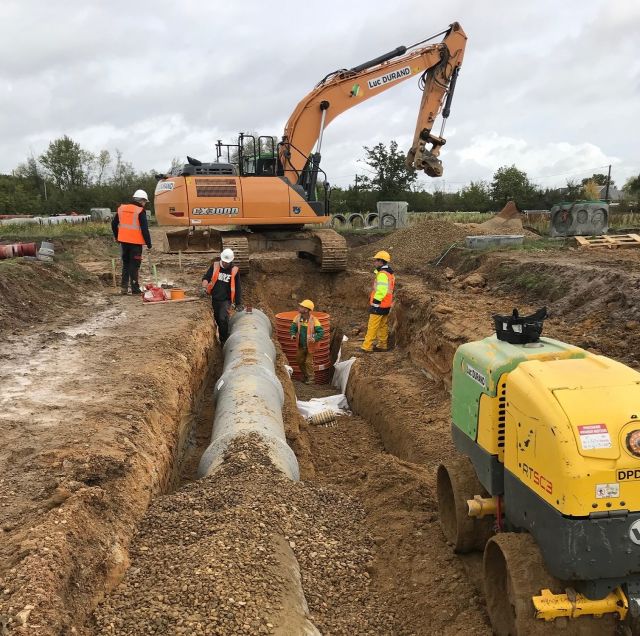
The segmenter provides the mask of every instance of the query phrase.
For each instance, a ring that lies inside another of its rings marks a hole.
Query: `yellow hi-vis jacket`
[[[388,314],[393,303],[393,296],[395,285],[395,276],[388,264],[375,270],[375,276],[372,289],[370,296],[370,313],[384,315]]]

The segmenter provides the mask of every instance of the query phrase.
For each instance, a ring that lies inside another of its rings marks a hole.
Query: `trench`
[[[285,394],[284,418],[288,441],[299,459],[302,481],[296,485],[271,474],[251,443],[237,450],[228,467],[212,479],[197,480],[199,458],[209,444],[214,413],[213,388],[221,372],[221,352],[216,344],[203,345],[200,361],[192,365],[182,384],[176,410],[159,415],[174,418],[171,426],[158,427],[148,446],[156,482],[147,512],[133,529],[123,518],[118,543],[128,549],[128,556],[108,565],[104,581],[92,580],[81,609],[66,625],[78,634],[139,634],[141,624],[151,634],[248,633],[292,633],[278,630],[284,607],[301,603],[285,582],[294,555],[310,619],[322,633],[367,634],[488,633],[483,602],[463,563],[450,552],[437,524],[433,471],[439,460],[451,450],[448,438],[447,390],[441,372],[450,348],[444,336],[436,344],[433,334],[438,332],[438,315],[428,318],[423,335],[431,347],[410,350],[411,330],[425,318],[411,289],[401,291],[395,325],[396,351],[357,361],[348,390],[353,415],[339,418],[333,427],[310,427],[295,411],[295,398],[309,398],[335,391],[326,387],[309,387],[289,380],[282,367],[284,360],[280,352],[277,363]],[[248,301],[271,314],[292,309],[302,298],[311,297],[332,315],[332,331],[349,336],[344,355],[349,356],[362,339],[370,274],[365,271],[329,276],[318,273],[310,263],[274,259],[254,268],[247,288]],[[130,480],[120,486],[134,495],[142,486]],[[97,610],[85,621],[82,614],[97,603]],[[384,391],[371,378],[379,378]]]
[[[107,570],[104,579],[89,581],[76,613],[67,621],[77,634],[198,634],[305,633],[299,623],[300,607],[320,632],[329,634],[491,634],[481,590],[479,556],[455,556],[439,529],[435,491],[435,467],[455,450],[450,440],[448,382],[453,354],[462,338],[477,335],[457,324],[467,307],[446,306],[436,291],[448,284],[437,271],[432,277],[406,277],[399,287],[392,323],[395,351],[358,358],[346,392],[353,415],[340,417],[332,427],[311,427],[298,415],[294,402],[335,392],[327,387],[309,387],[290,380],[284,371],[281,352],[276,363],[285,394],[284,417],[287,439],[299,460],[302,480],[295,484],[273,472],[257,446],[249,440],[237,446],[218,475],[199,480],[196,473],[200,457],[209,443],[214,412],[213,387],[221,372],[221,354],[216,344],[201,344],[196,362],[179,367],[187,381],[171,378],[171,390],[180,384],[180,398],[171,412],[151,414],[153,439],[147,441],[153,476],[153,496],[147,511],[126,512],[115,545],[128,546],[128,556],[99,565]],[[245,300],[270,314],[290,310],[303,298],[312,297],[319,308],[331,313],[333,332],[348,335],[343,358],[355,353],[363,335],[370,272],[354,270],[338,275],[320,274],[311,263],[278,258],[253,263]],[[139,472],[120,485],[130,498],[140,495]],[[498,306],[477,294],[473,299],[487,313]],[[91,539],[77,561],[97,558],[87,556]],[[88,622],[82,617],[98,603]],[[213,335],[205,329],[203,339]]]

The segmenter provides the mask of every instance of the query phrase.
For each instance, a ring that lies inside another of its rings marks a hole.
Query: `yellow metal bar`
[[[555,594],[547,589],[543,589],[540,596],[533,596],[532,600],[536,610],[536,618],[548,621],[561,617],[576,618],[583,616],[599,616],[612,613],[617,614],[620,620],[624,620],[628,611],[628,601],[621,588],[617,588],[602,600],[591,600],[569,588],[565,594]]]
[[[475,495],[473,500],[467,500],[468,510],[468,516],[480,518],[487,516],[495,516],[497,512],[497,502],[495,497],[489,498],[484,498],[479,495]]]

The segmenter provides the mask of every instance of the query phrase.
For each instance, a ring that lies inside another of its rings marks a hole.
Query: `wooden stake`
[[[115,258],[111,258],[112,269],[112,273],[113,287],[117,289],[116,277]]]

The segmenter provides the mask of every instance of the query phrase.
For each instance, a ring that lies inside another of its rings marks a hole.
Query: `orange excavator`
[[[346,243],[343,237],[330,228],[303,230],[305,225],[318,228],[329,224],[329,188],[325,173],[320,167],[322,139],[326,126],[341,113],[411,78],[418,78],[422,96],[412,145],[407,154],[407,166],[437,178],[443,171],[439,155],[445,140],[443,134],[466,44],[466,36],[459,23],[452,23],[448,29],[410,47],[401,47],[350,69],[341,69],[326,75],[297,106],[289,118],[280,142],[276,143],[274,138],[240,134],[237,144],[216,143],[216,162],[206,163],[188,157],[188,163],[166,175],[158,175],[154,205],[158,224],[167,227],[165,248],[169,251],[209,251],[233,248],[236,264],[244,271],[248,270],[250,252],[279,250],[297,252],[299,256],[315,259],[322,271],[339,271],[346,268]],[[436,118],[442,111],[442,126],[438,135],[432,133]],[[427,43],[442,35],[442,41],[436,44]]]

